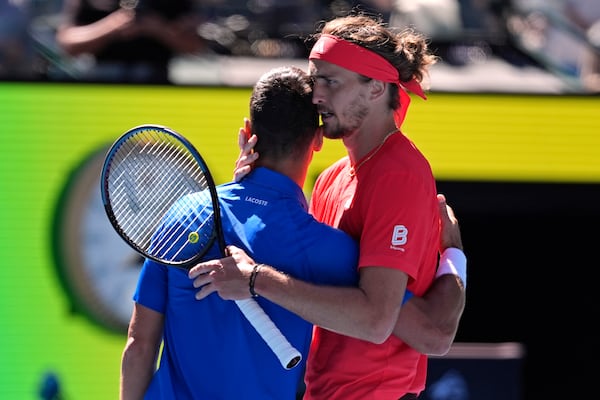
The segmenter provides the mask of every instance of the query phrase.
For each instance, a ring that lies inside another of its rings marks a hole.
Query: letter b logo
[[[394,228],[391,242],[393,246],[397,246],[406,244],[407,240],[408,233],[408,229],[403,225],[396,225]]]

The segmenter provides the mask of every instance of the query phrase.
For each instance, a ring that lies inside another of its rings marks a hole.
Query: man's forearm
[[[456,275],[446,274],[435,279],[432,285],[423,297],[413,297],[402,306],[397,323],[394,329],[394,335],[398,337],[421,353],[432,355],[444,355],[449,351],[457,332],[460,320],[465,306],[466,292],[461,280]]]
[[[126,349],[123,355],[121,370],[120,391],[120,400],[131,400],[143,398],[146,389],[151,381],[154,371],[152,353],[144,354],[138,354],[138,352]]]
[[[368,291],[357,287],[343,287],[316,285],[292,278],[270,267],[264,267],[260,272],[255,281],[255,289],[258,294],[274,302],[314,324],[332,331],[376,343],[380,343],[387,339],[391,333],[397,316],[399,302],[395,307],[380,307],[384,302],[368,297]],[[388,288],[381,287],[381,292],[391,292]]]

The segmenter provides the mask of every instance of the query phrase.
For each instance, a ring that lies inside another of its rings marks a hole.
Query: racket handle
[[[293,347],[257,302],[253,299],[245,299],[243,300],[237,300],[236,303],[244,315],[276,355],[284,368],[289,370],[298,365],[302,358],[301,353]]]

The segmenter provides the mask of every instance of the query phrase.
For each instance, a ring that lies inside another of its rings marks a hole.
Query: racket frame
[[[220,207],[215,182],[204,159],[190,141],[177,132],[163,125],[143,124],[132,128],[120,136],[112,145],[107,152],[102,168],[100,181],[102,201],[110,223],[117,232],[126,242],[131,247],[145,257],[162,264],[179,267],[185,269],[189,269],[198,262],[212,246],[215,240],[217,240],[220,253],[222,257],[227,256],[223,230],[222,228]],[[139,134],[144,131],[157,131],[165,133],[173,137],[183,145],[186,149],[192,155],[202,171],[206,180],[206,185],[210,196],[213,209],[214,227],[210,239],[200,252],[190,259],[181,261],[173,260],[166,260],[151,254],[135,243],[124,231],[118,222],[112,207],[108,188],[109,182],[108,177],[111,171],[111,165],[115,155],[119,150],[121,146],[131,138]]]

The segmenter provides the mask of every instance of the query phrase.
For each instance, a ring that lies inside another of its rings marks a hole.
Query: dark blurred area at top
[[[488,78],[493,68],[518,74],[525,70],[535,75],[521,74],[523,82],[535,79],[527,77],[550,77],[559,83],[557,91],[574,93],[600,93],[597,67],[600,50],[600,1],[594,0],[375,0],[368,1],[266,0],[190,0],[191,7],[189,12],[195,21],[195,33],[203,43],[200,50],[170,49],[174,57],[169,61],[171,78],[165,82],[148,78],[144,83],[168,83],[183,84],[206,83],[211,80],[210,69],[222,69],[222,59],[232,60],[240,71],[258,61],[271,62],[278,66],[284,59],[296,60],[303,65],[309,52],[305,38],[316,30],[320,22],[358,8],[373,14],[378,14],[393,27],[411,26],[430,37],[432,48],[442,59],[438,70],[467,75],[462,79],[475,79],[476,73],[465,68],[487,69]],[[58,44],[56,33],[65,20],[64,0],[0,0],[0,80],[35,81],[93,81],[89,73],[100,66],[99,56],[90,51],[78,54]],[[572,3],[587,3],[586,19],[584,24],[568,10]],[[158,20],[152,25],[154,33],[168,28]],[[118,3],[118,0],[86,0],[91,4]],[[115,77],[115,81],[134,83],[128,77]],[[120,7],[126,7],[133,0],[121,0]],[[142,7],[145,0],[138,0],[135,7]],[[263,62],[260,73],[267,69]],[[165,54],[160,57],[168,60],[169,56]],[[214,84],[223,84],[216,78]],[[255,83],[251,79],[243,84]]]

